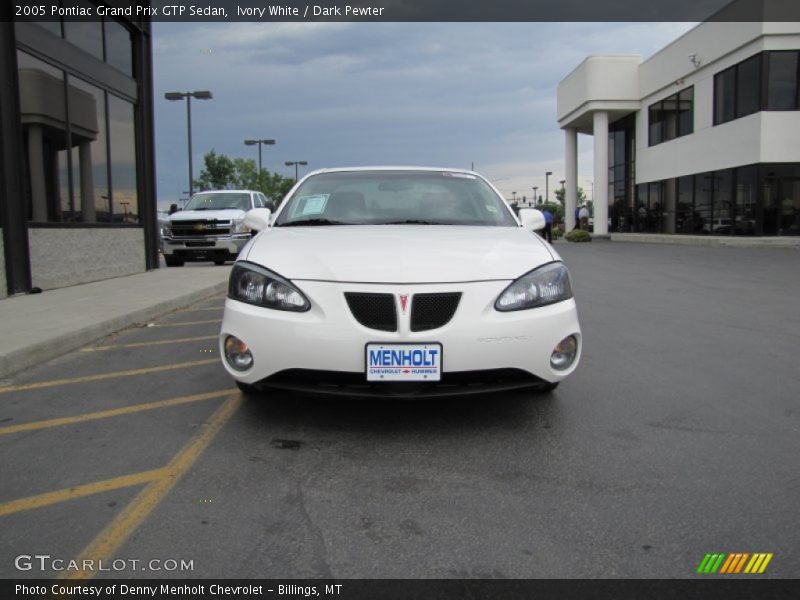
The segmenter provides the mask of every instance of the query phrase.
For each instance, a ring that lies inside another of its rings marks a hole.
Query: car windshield
[[[247,211],[251,208],[250,203],[250,193],[201,193],[192,197],[186,206],[184,210],[209,210],[238,209]]]
[[[472,174],[457,172],[398,170],[368,170],[324,173],[311,176],[294,192],[276,219],[275,226],[358,225],[385,225],[389,224],[430,225],[518,226],[501,197],[482,179]]]

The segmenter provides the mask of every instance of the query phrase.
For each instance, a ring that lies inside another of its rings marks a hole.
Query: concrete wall
[[[0,298],[3,298],[7,296],[6,274],[5,269],[4,250],[4,246],[3,233],[0,227]]]
[[[28,232],[33,286],[45,289],[50,289],[138,273],[145,271],[144,231],[140,228],[66,228],[62,229],[30,228]]]

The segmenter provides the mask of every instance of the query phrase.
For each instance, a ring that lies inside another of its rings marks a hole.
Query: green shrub
[[[576,229],[571,231],[566,234],[565,239],[570,242],[591,242],[591,237],[590,233],[584,230]]]
[[[558,227],[553,227],[551,231],[553,240],[558,239],[563,236],[563,230]]]

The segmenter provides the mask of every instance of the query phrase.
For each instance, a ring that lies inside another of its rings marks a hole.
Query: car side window
[[[262,207],[260,199],[260,194],[256,193],[252,194],[253,204],[253,208],[260,208]]]

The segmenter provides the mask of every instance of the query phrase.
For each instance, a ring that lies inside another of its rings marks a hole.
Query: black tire
[[[540,394],[548,394],[554,391],[558,387],[560,382],[556,382],[554,383],[545,383],[540,386],[537,390]]]
[[[259,394],[259,390],[254,385],[248,384],[242,382],[236,381],[236,386],[246,395],[255,396]]]
[[[213,261],[216,266],[221,266],[225,264],[226,260],[224,259],[216,259]]]
[[[184,266],[184,259],[177,257],[173,255],[164,255],[165,262],[168,267],[180,267]]]

